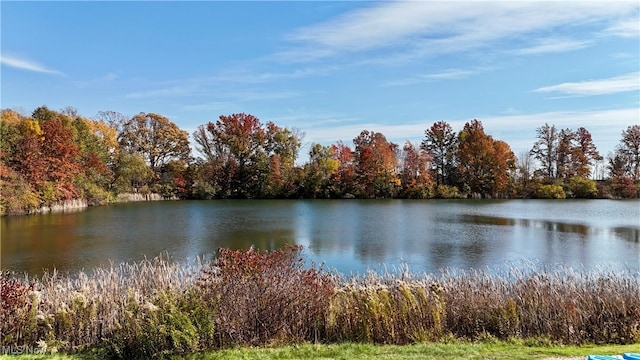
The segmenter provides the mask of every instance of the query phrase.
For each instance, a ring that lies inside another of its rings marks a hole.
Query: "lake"
[[[407,265],[411,272],[437,272],[442,268],[471,269],[497,269],[530,262],[544,266],[566,265],[583,270],[606,269],[640,271],[640,201],[583,200],[213,200],[209,201],[169,201],[119,204],[90,208],[85,211],[1,218],[1,267],[36,275],[54,267],[63,272],[89,271],[94,267],[155,257],[163,253],[178,261],[189,261],[200,255],[212,255],[219,247],[276,249],[286,244],[303,244],[308,259],[345,274],[392,270]]]

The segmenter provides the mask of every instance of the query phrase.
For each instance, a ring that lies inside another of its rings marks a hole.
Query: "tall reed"
[[[507,273],[500,275],[479,271],[444,273],[441,280],[446,292],[447,314],[447,327],[452,334],[459,337],[475,338],[488,334],[503,339],[511,337],[532,338],[546,337],[554,341],[566,344],[601,343],[631,343],[640,341],[640,275],[628,272],[599,271],[595,272],[577,272],[571,268],[559,267],[552,270],[541,270],[525,266],[524,268],[511,268]]]
[[[196,261],[192,264],[176,263],[165,257],[95,269],[91,274],[63,275],[55,271],[33,279],[5,271],[0,273],[0,346],[38,346],[45,350],[77,351],[91,347],[112,358],[147,358],[186,353],[203,349],[306,341],[325,342],[349,341],[400,344],[456,338],[474,339],[499,338],[539,339],[566,344],[603,343],[640,343],[640,273],[607,271],[581,272],[562,267],[547,269],[529,265],[512,267],[501,273],[475,270],[416,275],[406,271],[344,278],[318,267],[305,265],[301,247],[289,247],[274,251],[221,249],[213,262]]]

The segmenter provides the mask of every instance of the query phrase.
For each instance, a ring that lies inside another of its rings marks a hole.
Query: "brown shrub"
[[[313,341],[323,337],[324,322],[335,284],[334,277],[313,266],[305,270],[303,258],[300,254],[302,247],[292,246],[270,252],[252,249],[246,250],[237,250],[221,249],[212,267],[203,270],[198,283],[208,300],[217,303],[216,332],[220,346],[265,344],[275,342]]]

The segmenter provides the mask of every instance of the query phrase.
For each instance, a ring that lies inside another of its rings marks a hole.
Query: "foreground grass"
[[[585,356],[592,354],[613,355],[628,352],[640,352],[640,344],[631,345],[579,346],[528,346],[520,342],[499,342],[477,343],[455,341],[447,343],[428,343],[402,346],[392,345],[378,345],[349,343],[322,345],[310,344],[260,348],[241,348],[210,351],[192,354],[185,357],[175,357],[195,360],[240,359],[415,359],[470,359],[516,359],[542,359],[554,357],[568,357]],[[40,355],[0,356],[0,359],[99,359],[99,356],[86,352],[79,354],[67,355],[63,354],[47,355]]]
[[[446,271],[439,274],[414,275],[406,271],[394,274],[374,274],[346,278],[315,267],[306,268],[298,246],[274,251],[221,249],[214,262],[191,265],[172,262],[162,258],[96,270],[91,275],[63,276],[54,272],[35,279],[22,278],[9,272],[0,273],[0,344],[4,355],[14,349],[32,351],[35,344],[49,353],[74,353],[123,359],[144,359],[177,356],[199,358],[378,358],[393,354],[397,358],[425,357],[451,353],[457,358],[520,358],[530,358],[563,355],[559,350],[543,346],[594,344],[640,344],[640,273],[622,272],[581,273],[568,268],[546,269],[513,267],[497,274],[480,271]],[[345,344],[316,347],[310,345],[294,346],[301,343]],[[395,344],[399,348],[347,344]],[[598,347],[597,353],[617,353],[621,352]],[[595,349],[581,349],[579,355],[594,353]],[[222,350],[240,347],[237,353]],[[541,351],[526,345],[542,345]]]

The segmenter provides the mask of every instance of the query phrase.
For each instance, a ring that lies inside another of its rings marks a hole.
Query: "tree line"
[[[101,111],[92,119],[80,115],[71,106],[56,112],[42,105],[27,116],[9,109],[0,111],[0,214],[17,214],[65,200],[84,199],[91,205],[109,203],[122,193],[157,193],[166,198],[194,199],[291,198],[531,198],[599,197],[637,198],[640,185],[640,125],[633,125],[622,131],[620,142],[614,152],[605,159],[597,150],[588,129],[558,129],[553,125],[545,124],[536,130],[536,140],[531,150],[517,158],[507,143],[486,133],[480,120],[469,121],[457,132],[445,121],[436,122],[425,131],[421,143],[415,144],[408,141],[401,146],[388,140],[382,133],[364,130],[349,144],[339,141],[331,145],[311,144],[308,161],[302,165],[296,163],[304,134],[295,129],[283,128],[271,122],[263,123],[253,115],[241,113],[220,116],[217,121],[200,125],[192,135],[197,156],[192,151],[188,133],[160,114],[140,113],[130,118],[115,111]],[[595,164],[606,160],[606,181],[591,180]]]

